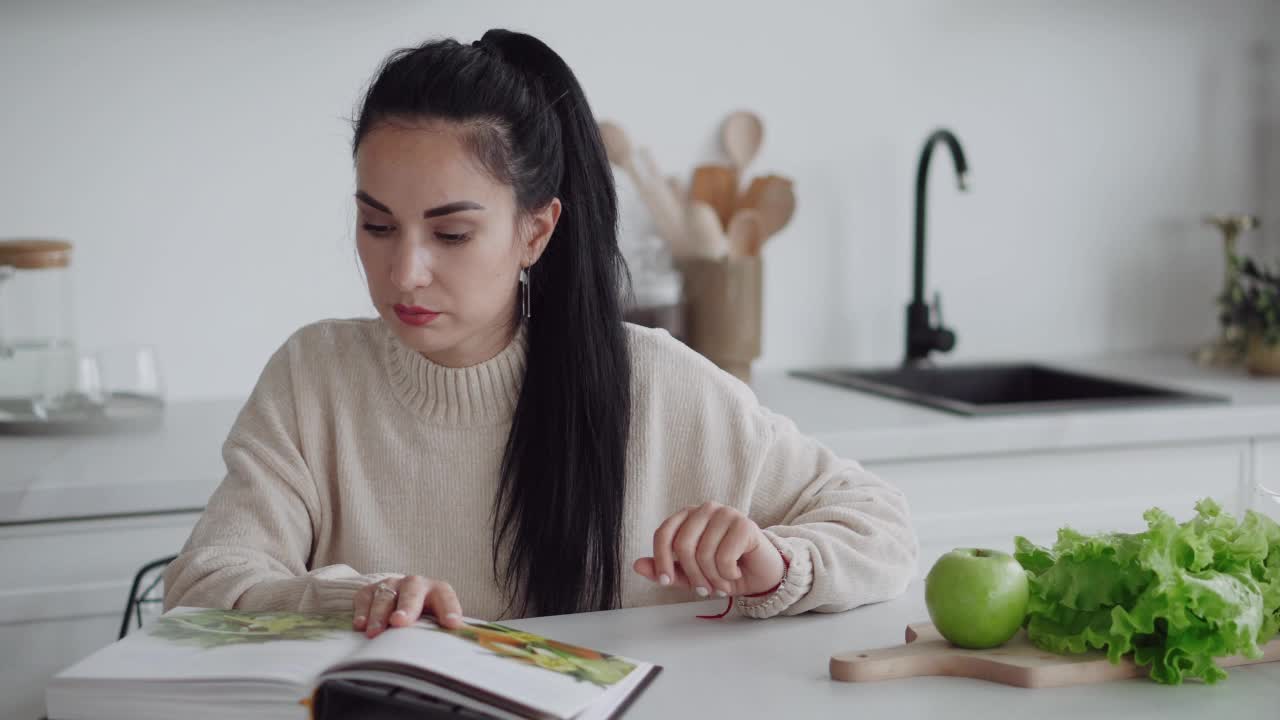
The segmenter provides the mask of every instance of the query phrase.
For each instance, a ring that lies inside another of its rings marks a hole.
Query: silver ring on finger
[[[383,583],[379,583],[374,590],[375,595],[380,595],[388,596],[393,598],[398,596],[398,591]]]

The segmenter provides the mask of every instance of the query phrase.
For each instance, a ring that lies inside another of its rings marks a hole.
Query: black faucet
[[[942,325],[940,295],[935,294],[934,310],[937,314],[937,326],[933,325],[931,308],[924,300],[926,188],[931,155],[935,144],[940,141],[945,142],[951,153],[961,191],[967,190],[967,164],[963,150],[956,136],[950,130],[938,129],[928,137],[920,156],[916,180],[915,197],[915,239],[912,300],[907,309],[906,348],[903,366],[929,365],[929,354],[933,351],[948,352],[954,347],[956,340],[955,332]]]

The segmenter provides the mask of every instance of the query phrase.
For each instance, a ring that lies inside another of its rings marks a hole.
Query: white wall
[[[76,241],[77,309],[82,343],[145,342],[159,346],[172,398],[246,393],[268,355],[294,328],[318,318],[369,313],[351,243],[353,182],[347,121],[362,85],[388,50],[442,34],[470,41],[494,25],[535,32],[576,69],[599,115],[619,121],[672,172],[713,157],[713,134],[725,111],[752,106],[766,117],[768,137],[757,167],[795,176],[801,205],[791,227],[767,249],[766,367],[836,362],[891,363],[900,358],[903,308],[908,295],[913,177],[920,142],[938,124],[956,129],[971,159],[974,191],[957,195],[946,158],[938,155],[931,187],[929,288],[943,291],[946,319],[960,334],[956,358],[1069,354],[1155,346],[1188,346],[1214,332],[1211,305],[1221,274],[1217,239],[1198,223],[1204,211],[1267,210],[1271,244],[1280,240],[1280,88],[1276,88],[1280,2],[927,0],[835,3],[643,2],[260,2],[177,3],[132,1],[110,3],[6,2],[0,15],[0,236],[53,235]]]

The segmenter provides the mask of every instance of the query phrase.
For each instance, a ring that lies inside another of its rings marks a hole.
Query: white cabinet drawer
[[[1195,501],[1211,496],[1227,510],[1238,514],[1244,504],[1250,447],[1245,441],[1233,443],[1007,455],[893,463],[867,463],[867,467],[906,493],[921,542],[921,572],[927,572],[936,556],[956,546],[972,545],[1011,550],[1014,535],[1023,535],[1038,543],[1052,543],[1060,526],[1068,525],[1082,532],[1142,530],[1146,526],[1141,513],[1156,505],[1181,521],[1193,514]]]
[[[45,688],[55,674],[115,640],[119,629],[120,617],[116,615],[4,624],[0,624],[0,682],[0,720],[37,720],[45,715]]]
[[[0,623],[74,617],[122,612],[132,577],[141,566],[152,560],[178,553],[198,518],[198,512],[169,515],[7,526],[0,527],[0,577],[5,579],[0,588]]]
[[[43,689],[53,674],[115,640],[134,573],[147,562],[179,552],[199,516],[198,512],[140,517],[0,526],[0,637],[0,717],[37,718],[43,711]]]

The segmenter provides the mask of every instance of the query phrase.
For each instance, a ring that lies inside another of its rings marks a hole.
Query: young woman
[[[354,627],[371,635],[433,615],[446,626],[457,626],[461,614],[491,619],[649,605],[711,596],[728,597],[749,617],[840,611],[900,595],[915,572],[917,544],[902,493],[800,433],[792,422],[760,406],[749,388],[664,333],[622,322],[619,297],[625,271],[616,239],[616,194],[595,120],[575,76],[558,55],[530,35],[492,29],[470,46],[447,39],[392,53],[368,90],[355,126],[357,247],[378,319],[323,321],[298,330],[270,359],[223,447],[228,472],[166,578],[166,605],[353,612]]]

